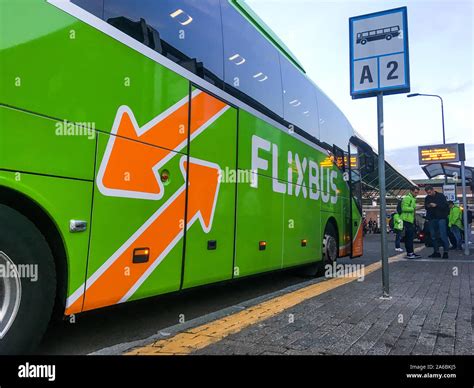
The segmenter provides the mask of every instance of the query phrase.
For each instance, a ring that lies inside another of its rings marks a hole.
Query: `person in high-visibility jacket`
[[[395,235],[395,251],[402,252],[403,252],[403,250],[400,245],[401,241],[401,238],[403,230],[403,221],[400,214],[397,212],[393,214],[393,228]]]
[[[459,206],[452,201],[449,201],[448,203],[450,210],[448,218],[448,226],[453,234],[456,240],[456,245],[454,249],[462,250],[462,231],[464,230],[463,226],[462,215],[462,211]]]
[[[402,212],[400,216],[403,221],[403,225],[405,232],[405,246],[407,254],[407,258],[412,259],[420,258],[422,256],[415,254],[413,242],[415,234],[415,221],[416,201],[416,197],[419,193],[420,189],[416,186],[411,188],[409,193],[405,196],[403,198],[401,202],[401,208]]]

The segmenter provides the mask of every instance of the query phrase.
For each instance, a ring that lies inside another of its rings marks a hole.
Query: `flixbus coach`
[[[321,264],[341,257],[362,255],[360,166],[353,128],[341,112],[309,78],[289,50],[242,0],[2,0],[0,14],[0,353],[27,353],[38,343],[55,311],[67,316],[93,309],[203,285],[296,266],[317,271]]]

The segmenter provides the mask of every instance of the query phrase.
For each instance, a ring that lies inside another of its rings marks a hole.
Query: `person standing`
[[[463,229],[462,212],[459,206],[452,201],[449,201],[448,203],[450,210],[448,220],[448,226],[450,229],[456,240],[456,244],[454,247],[454,249],[462,250],[462,235]]]
[[[403,250],[401,247],[401,238],[403,230],[403,221],[400,214],[397,212],[393,214],[393,230],[395,234],[395,251],[399,252],[403,252]]]
[[[401,202],[401,210],[402,212],[400,216],[403,222],[403,228],[405,231],[405,246],[407,254],[407,258],[414,259],[422,257],[414,252],[414,246],[413,242],[415,234],[415,225],[416,197],[419,193],[420,189],[416,186],[411,188],[409,193],[405,196],[403,198]]]
[[[468,241],[466,242],[465,240],[465,243],[469,245],[470,244],[474,242],[473,240],[472,225],[472,221],[473,217],[472,216],[473,211],[468,205],[467,214],[467,226],[464,227],[468,227],[467,228],[468,234],[467,232],[468,237]]]
[[[427,195],[425,198],[426,219],[428,220],[431,239],[433,244],[434,252],[428,257],[433,258],[440,258],[438,237],[441,241],[443,246],[443,259],[448,259],[449,243],[447,233],[447,220],[449,213],[448,203],[444,194],[435,191],[433,187],[428,185],[425,189]]]

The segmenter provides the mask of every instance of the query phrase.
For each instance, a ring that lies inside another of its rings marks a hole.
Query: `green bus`
[[[339,257],[362,255],[361,204],[361,181],[358,142],[350,123],[328,97],[307,77],[301,64],[243,0],[2,0],[0,14],[0,354],[26,353],[38,344],[52,317],[69,316],[88,310],[265,272],[299,266],[314,274]]]

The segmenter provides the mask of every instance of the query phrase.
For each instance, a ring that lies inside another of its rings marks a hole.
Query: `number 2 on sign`
[[[387,80],[391,80],[398,79],[398,75],[393,75],[396,71],[398,68],[398,62],[394,61],[390,61],[389,63],[388,61],[387,67],[388,69],[392,68],[390,72],[388,73]]]

